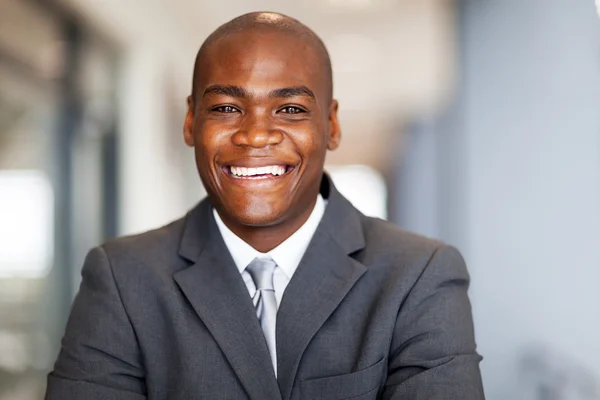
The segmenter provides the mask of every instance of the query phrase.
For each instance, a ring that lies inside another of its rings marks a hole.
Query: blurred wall
[[[156,1],[150,5],[139,1],[60,0],[64,5],[78,14],[84,24],[94,27],[119,47],[120,54],[118,96],[119,130],[119,234],[127,234],[141,232],[164,224],[181,216],[204,195],[204,191],[196,176],[192,152],[183,145],[182,128],[186,109],[185,100],[189,90],[194,53],[197,40],[174,15],[172,6],[168,2]]]
[[[600,267],[600,22],[592,1],[552,0],[518,0],[496,1],[463,0],[460,7],[461,80],[457,101],[447,116],[434,121],[421,122],[415,134],[436,132],[437,140],[421,138],[412,140],[413,148],[424,157],[409,157],[409,167],[404,173],[404,189],[413,205],[428,195],[439,197],[437,202],[421,203],[408,221],[410,227],[427,233],[434,232],[460,247],[466,257],[472,277],[472,296],[479,349],[484,357],[482,367],[488,399],[597,399],[600,394],[600,367],[597,360],[600,355]],[[430,223],[429,214],[439,215],[435,224]],[[437,174],[427,174],[433,161]]]

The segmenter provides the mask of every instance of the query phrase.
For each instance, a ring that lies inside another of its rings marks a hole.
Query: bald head
[[[192,95],[187,99],[188,105],[183,131],[186,144],[193,147],[200,176],[213,205],[225,223],[236,235],[259,251],[268,252],[286,239],[304,223],[313,210],[320,190],[326,153],[339,147],[341,132],[338,119],[338,102],[332,98],[331,66],[325,46],[311,30],[294,19],[276,13],[250,13],[230,21],[211,34],[199,50],[195,65]],[[276,173],[262,173],[257,176],[239,175],[236,171],[263,167],[276,167]]]
[[[305,46],[310,49],[317,55],[315,68],[319,69],[325,76],[329,102],[333,95],[332,70],[330,58],[326,48],[321,39],[309,28],[295,19],[278,13],[266,12],[253,12],[238,17],[220,26],[205,40],[197,54],[194,69],[192,87],[192,99],[196,99],[199,81],[203,72],[201,68],[202,62],[212,48],[216,46],[225,38],[234,34],[253,33],[269,33],[298,40],[302,40]]]

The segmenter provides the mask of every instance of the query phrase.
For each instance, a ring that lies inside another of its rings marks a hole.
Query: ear
[[[338,102],[334,99],[331,103],[329,110],[328,120],[329,126],[329,134],[327,146],[328,150],[332,151],[338,148],[340,144],[341,138],[341,131],[339,122],[338,117]]]
[[[184,121],[183,132],[185,142],[188,146],[193,147],[195,143],[194,136],[194,102],[192,96],[188,96],[187,101],[187,111],[186,116]]]

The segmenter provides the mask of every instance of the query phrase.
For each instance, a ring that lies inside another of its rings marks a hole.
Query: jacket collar
[[[337,190],[328,175],[324,174],[320,192],[328,202],[325,213],[298,268],[287,287],[278,310],[276,331],[278,363],[278,379],[272,371],[268,350],[251,300],[243,281],[219,232],[208,199],[204,200],[187,215],[178,253],[193,264],[175,273],[174,278],[198,315],[209,329],[251,398],[290,399],[301,358],[312,338],[337,307],[355,283],[366,272],[366,267],[350,256],[365,246],[361,220],[363,216]]]

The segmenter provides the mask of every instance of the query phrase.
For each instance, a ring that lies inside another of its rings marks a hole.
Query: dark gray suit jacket
[[[480,356],[476,353],[470,305],[467,295],[469,278],[462,258],[454,248],[406,232],[385,221],[365,217],[335,190],[328,178],[324,178],[323,193],[328,200],[326,211],[307,251],[284,294],[277,316],[278,379],[274,374],[265,341],[247,289],[218,231],[208,200],[203,201],[184,218],[162,228],[136,236],[118,239],[91,250],[84,264],[80,289],[74,303],[58,359],[48,378],[46,400],[136,400],[249,399],[262,400],[335,399],[478,400],[484,398],[479,369]]]

